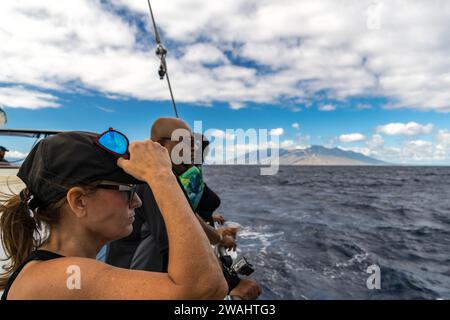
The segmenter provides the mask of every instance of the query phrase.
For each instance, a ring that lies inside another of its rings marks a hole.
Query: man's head
[[[183,121],[181,119],[169,117],[163,117],[156,120],[153,124],[151,130],[151,139],[154,141],[159,143],[167,149],[171,157],[174,171],[178,174],[182,173],[192,166],[194,153],[194,141],[190,127]],[[181,161],[181,165],[176,157],[183,158],[183,149],[185,149],[189,147],[191,152],[190,161]],[[190,145],[186,145],[187,142]]]
[[[5,152],[8,152],[9,150],[2,146],[0,146],[0,160],[3,160],[5,155]]]

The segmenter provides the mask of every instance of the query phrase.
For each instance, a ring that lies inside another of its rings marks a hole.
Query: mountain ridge
[[[279,153],[279,164],[282,165],[371,165],[375,166],[390,165],[389,163],[365,155],[357,152],[344,150],[336,147],[334,148],[329,148],[318,145],[314,145],[304,149],[283,149],[285,148],[276,149]],[[239,163],[243,161],[247,164],[249,160],[257,159],[259,163],[264,164],[271,162],[272,158],[272,150],[268,148],[266,157],[261,157],[259,151],[255,151],[248,153],[241,157],[234,159]]]

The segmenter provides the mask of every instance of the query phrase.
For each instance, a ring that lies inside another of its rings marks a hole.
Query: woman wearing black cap
[[[207,239],[194,215],[171,170],[171,163],[167,150],[157,143],[148,140],[144,142],[134,142],[129,145],[129,160],[118,158],[95,145],[98,135],[79,132],[70,132],[56,135],[43,140],[30,153],[19,171],[18,175],[27,186],[20,194],[2,201],[0,209],[0,225],[3,245],[10,263],[0,278],[0,290],[4,290],[3,299],[223,299],[228,289],[221,270]],[[140,199],[134,192],[135,184],[142,181],[150,185],[166,224],[171,247],[167,274],[123,269],[104,264],[95,260],[96,254],[104,244],[131,234],[135,208],[141,205]],[[187,229],[191,241],[184,241]]]

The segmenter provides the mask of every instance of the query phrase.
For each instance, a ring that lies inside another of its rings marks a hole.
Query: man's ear
[[[73,187],[68,191],[66,196],[68,204],[76,216],[80,218],[86,215],[87,211],[87,207],[86,200],[87,191],[82,188],[78,187]]]

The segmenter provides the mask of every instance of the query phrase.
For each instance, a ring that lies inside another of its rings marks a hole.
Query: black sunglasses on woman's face
[[[128,196],[128,204],[131,208],[132,201],[136,192],[136,185],[121,184],[107,183],[102,183],[98,185],[97,184],[97,188],[112,190],[117,190],[123,192],[127,192]]]

